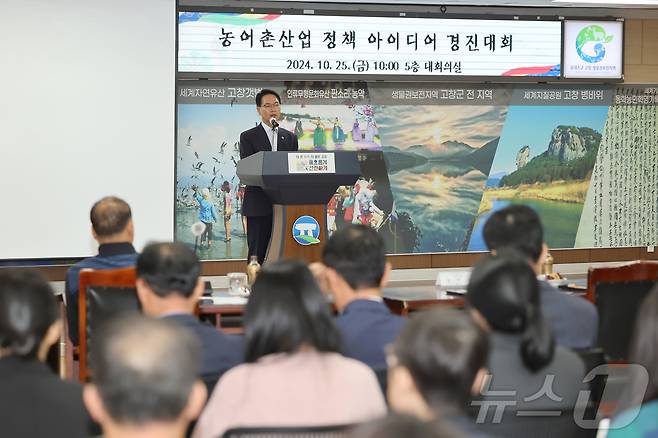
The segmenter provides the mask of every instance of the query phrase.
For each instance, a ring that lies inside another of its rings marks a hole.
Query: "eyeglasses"
[[[280,106],[281,105],[277,102],[277,103],[260,105],[264,108],[270,110],[270,109],[279,108]]]

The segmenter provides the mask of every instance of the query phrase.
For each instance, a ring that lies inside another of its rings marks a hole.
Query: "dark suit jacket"
[[[202,349],[202,358],[201,375],[220,375],[234,366],[243,362],[243,355],[244,345],[242,336],[232,335],[227,335],[219,331],[214,327],[200,322],[194,315],[184,314],[176,314],[164,316],[173,320],[192,331],[200,341]]]
[[[83,404],[81,384],[62,381],[43,364],[35,359],[28,361],[12,356],[0,359],[0,411],[2,420],[0,424],[0,435],[4,437],[86,437],[96,433],[90,429],[91,421]]]
[[[359,299],[348,304],[342,313],[336,317],[336,323],[342,335],[345,355],[363,362],[374,369],[386,369],[386,361],[384,347],[395,340],[406,321],[405,319],[392,313],[384,303],[366,299]]]
[[[242,209],[243,216],[267,216],[272,215],[272,204],[267,196],[261,188],[253,186],[246,186]],[[260,124],[255,127],[241,133],[239,147],[241,160],[242,159],[261,151],[272,151],[271,146],[267,134]],[[280,127],[278,129],[277,151],[298,151],[298,140],[295,134]]]
[[[570,349],[583,349],[595,346],[598,330],[598,314],[595,306],[582,298],[564,293],[558,290],[546,281],[540,281],[540,295],[542,311],[555,337],[557,344]]]

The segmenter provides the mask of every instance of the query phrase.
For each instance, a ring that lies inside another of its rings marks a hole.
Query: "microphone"
[[[272,129],[276,129],[280,126],[279,125],[277,121],[276,118],[272,117],[270,120],[270,123],[272,127]]]

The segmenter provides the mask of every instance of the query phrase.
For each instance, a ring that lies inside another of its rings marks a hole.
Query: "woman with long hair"
[[[583,385],[584,365],[576,354],[555,344],[553,335],[543,316],[540,303],[539,286],[535,273],[525,258],[515,252],[500,250],[498,254],[485,256],[473,269],[467,291],[466,300],[475,317],[491,330],[488,367],[490,376],[483,385],[480,396],[485,401],[502,400],[505,411],[502,423],[520,421],[517,412],[555,412],[572,417],[570,413],[575,407],[578,394]],[[478,416],[485,416],[487,403],[474,403],[480,407]],[[491,412],[484,425],[491,428],[492,434],[498,425],[491,423]],[[502,436],[515,436],[511,431]]]
[[[386,407],[375,375],[366,365],[340,355],[340,335],[334,323],[329,306],[309,269],[302,262],[282,261],[267,265],[259,274],[253,286],[245,311],[245,363],[230,370],[220,379],[198,423],[193,436],[197,438],[216,437],[231,427],[255,427],[314,426],[358,423],[385,415]]]
[[[9,437],[30,436],[76,437],[90,436],[95,433],[87,429],[91,424],[82,399],[82,387],[77,384],[62,381],[44,364],[48,351],[60,338],[62,323],[53,291],[46,280],[36,272],[1,272],[0,277],[0,409],[2,420],[0,425],[1,435]]]

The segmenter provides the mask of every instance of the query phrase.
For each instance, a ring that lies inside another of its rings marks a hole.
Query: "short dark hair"
[[[183,243],[175,242],[169,243],[152,243],[146,246],[137,258],[136,267],[137,277],[143,279],[158,296],[163,297],[173,294],[177,294],[187,297],[191,296],[197,283],[201,270],[201,265],[195,253]]]
[[[448,405],[458,405],[461,409],[471,397],[471,390],[478,371],[486,365],[489,348],[488,340],[485,333],[466,312],[453,309],[433,309],[414,316],[404,327],[394,345],[394,352],[400,364],[408,369],[419,391],[429,406],[436,408]]]
[[[101,199],[94,204],[90,212],[90,219],[94,230],[97,235],[101,237],[107,237],[122,232],[126,227],[132,216],[130,207],[126,201],[114,196],[109,196]]]
[[[255,97],[257,107],[261,107],[262,98],[267,95],[274,95],[276,98],[279,104],[281,104],[281,99],[278,93],[273,90],[269,89],[262,89],[258,94],[257,92],[256,99]]]
[[[538,215],[531,207],[523,205],[513,205],[497,211],[492,214],[484,225],[483,236],[486,244],[489,250],[498,250],[504,248],[512,248],[521,253],[528,258],[535,262],[539,260],[542,252],[544,240],[542,223]]]
[[[524,255],[509,249],[503,249],[495,255],[484,256],[473,269],[467,289],[466,302],[482,314],[494,331],[522,334],[520,352],[524,364],[530,371],[538,371],[552,360],[555,347],[554,339],[541,311],[538,282],[535,273],[527,262]]]
[[[335,325],[327,302],[309,269],[302,262],[285,260],[268,264],[262,270],[254,283],[245,311],[245,358],[247,362],[254,362],[264,355],[283,352],[290,353],[297,351],[304,344],[323,352],[340,352],[340,335]]]
[[[337,272],[354,289],[380,287],[381,281],[385,271],[386,261],[385,245],[381,236],[372,228],[364,225],[355,225],[351,224],[333,233],[323,249],[323,263]]]
[[[39,348],[49,328],[59,317],[54,293],[46,279],[40,274],[34,271],[10,272],[0,272],[0,348],[7,349],[11,355],[31,359],[36,357]]]
[[[173,321],[165,319],[153,319],[138,315],[128,315],[111,319],[101,327],[96,339],[91,347],[91,363],[93,370],[93,382],[97,387],[104,407],[112,419],[119,423],[142,424],[159,421],[172,421],[178,418],[185,407],[199,371],[201,352],[199,342],[193,334]]]

